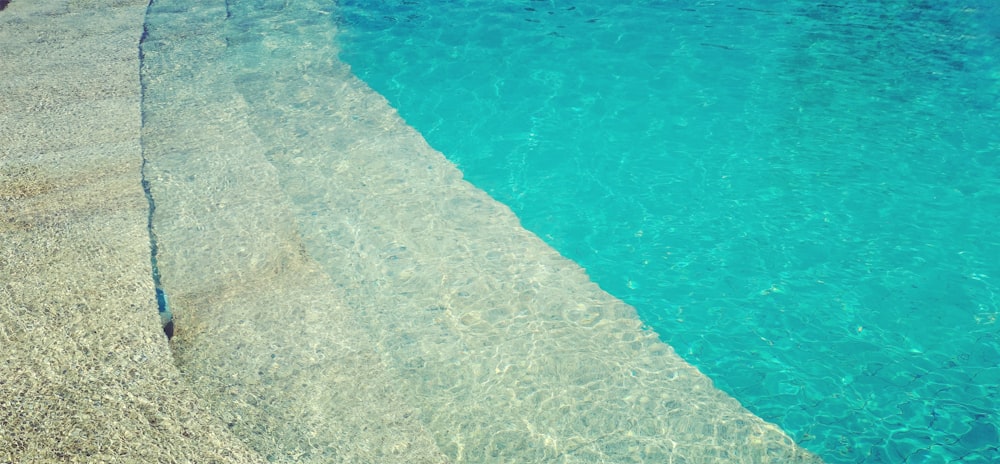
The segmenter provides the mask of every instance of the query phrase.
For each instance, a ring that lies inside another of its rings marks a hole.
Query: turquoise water
[[[1000,459],[1000,321],[1000,58],[1000,8],[991,1],[783,2],[630,2],[564,1],[364,2],[338,1],[341,56],[438,149],[460,166],[468,179],[514,209],[525,225],[569,258],[581,263],[601,286],[638,308],[642,318],[682,355],[755,413],[784,427],[798,442],[832,462],[994,462]]]

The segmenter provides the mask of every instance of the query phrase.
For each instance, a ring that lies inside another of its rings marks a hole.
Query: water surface
[[[1000,291],[1000,109],[1000,10],[991,2],[711,2],[477,1],[424,3],[343,1],[341,5],[341,57],[475,184],[511,207],[526,226],[585,269],[604,288],[637,307],[643,319],[683,355],[754,412],[778,424],[829,462],[989,462],[999,459]]]

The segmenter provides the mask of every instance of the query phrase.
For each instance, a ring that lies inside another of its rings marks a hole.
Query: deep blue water
[[[991,1],[774,2],[582,1],[344,1],[338,2],[341,57],[477,185],[514,209],[525,225],[566,256],[580,263],[602,287],[633,305],[665,341],[756,414],[779,425],[829,462],[1000,462],[1000,285],[1000,6]]]

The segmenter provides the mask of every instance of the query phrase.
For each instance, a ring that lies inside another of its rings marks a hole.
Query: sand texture
[[[148,206],[140,181],[140,101],[138,45],[145,11],[144,1],[13,1],[0,15],[0,354],[0,462],[32,463],[45,462],[259,462],[260,458],[232,436],[218,419],[211,417],[177,371],[158,317],[151,275]]]

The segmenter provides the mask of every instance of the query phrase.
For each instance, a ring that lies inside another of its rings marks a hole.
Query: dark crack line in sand
[[[168,339],[172,338],[174,330],[173,318],[167,303],[166,295],[161,286],[160,277],[157,260],[158,247],[156,234],[153,225],[154,216],[156,207],[152,193],[150,183],[146,175],[148,161],[142,135],[140,135],[140,151],[142,160],[140,170],[142,187],[149,206],[147,221],[147,226],[150,243],[152,275],[158,309],[164,332]],[[146,92],[146,83],[142,69],[144,62],[143,46],[148,36],[148,30],[144,17],[143,31],[139,43],[138,49],[140,68],[140,102],[141,124],[145,128],[145,110],[143,105]],[[146,10],[147,15],[154,0],[150,0]]]

